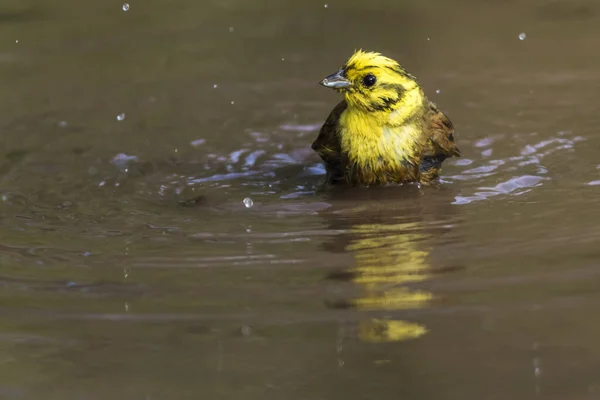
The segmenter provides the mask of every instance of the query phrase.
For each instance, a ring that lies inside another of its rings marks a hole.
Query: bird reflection
[[[453,198],[449,190],[429,188],[424,192],[417,186],[352,192],[348,190],[332,194],[332,210],[327,216],[331,228],[344,232],[325,245],[328,251],[351,254],[354,262],[352,267],[332,272],[327,278],[342,281],[350,281],[358,290],[360,295],[327,301],[327,305],[334,308],[351,308],[361,311],[379,311],[390,315],[394,311],[428,307],[436,296],[428,290],[415,287],[437,274],[457,269],[436,261],[434,252],[436,241],[445,240],[456,220],[451,203]],[[357,335],[361,340],[368,342],[391,342],[417,338],[426,334],[429,330],[422,323],[387,316],[380,318],[361,319],[356,327]],[[348,207],[348,202],[350,197],[352,206]]]

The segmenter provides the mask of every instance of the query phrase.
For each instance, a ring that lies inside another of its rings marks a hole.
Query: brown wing
[[[427,141],[422,155],[420,168],[422,176],[424,180],[430,180],[436,178],[444,160],[449,157],[460,157],[460,151],[455,142],[454,133],[455,131],[453,125],[446,115],[438,109],[436,105],[430,102],[428,110],[424,117],[424,131],[427,135]]]
[[[327,180],[331,182],[337,181],[343,178],[344,170],[341,160],[341,145],[339,135],[339,120],[342,113],[347,107],[346,101],[342,101],[336,105],[321,128],[318,136],[311,146],[314,151],[318,154],[324,162],[327,173]]]
[[[455,131],[453,125],[446,115],[442,112],[432,103],[430,103],[429,111],[430,138],[432,155],[437,155],[442,154],[448,157],[457,156],[455,157],[460,157],[460,152],[455,142],[454,135]]]

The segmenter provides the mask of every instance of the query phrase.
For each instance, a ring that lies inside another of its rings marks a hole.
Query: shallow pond
[[[600,4],[592,1],[328,1],[132,1],[125,12],[120,2],[9,0],[0,7],[0,130],[2,138],[0,256],[0,397],[8,399],[363,399],[386,398],[445,399],[582,399],[600,396],[598,321],[600,262],[598,125]],[[397,59],[419,79],[427,93],[453,120],[463,157],[446,163],[440,188],[397,187],[322,191],[323,167],[309,147],[339,95],[316,84],[342,64],[355,48],[377,50]]]

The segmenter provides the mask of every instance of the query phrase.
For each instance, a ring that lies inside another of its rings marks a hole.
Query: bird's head
[[[403,69],[399,63],[376,52],[365,52],[359,49],[347,61],[340,70],[322,80],[319,84],[333,89],[344,94],[349,107],[356,107],[368,112],[390,112],[401,108],[414,108],[419,107],[424,103],[420,88],[415,78]]]

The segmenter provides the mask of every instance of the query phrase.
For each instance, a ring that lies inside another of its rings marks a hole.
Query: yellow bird
[[[410,182],[429,183],[437,179],[443,162],[447,157],[460,156],[460,152],[455,143],[453,126],[447,116],[428,99],[414,77],[403,69],[397,62],[378,53],[357,50],[339,71],[323,79],[320,83],[343,94],[344,98],[329,115],[312,147],[324,161],[327,173],[327,181],[332,184],[343,183],[354,185],[379,185]]]

